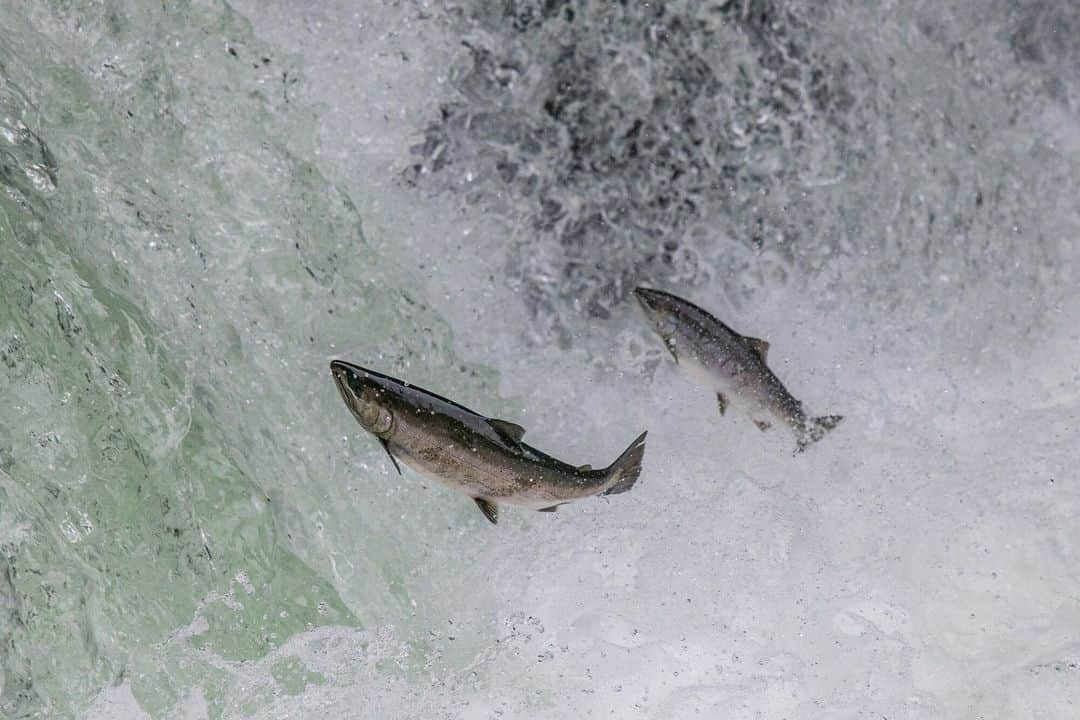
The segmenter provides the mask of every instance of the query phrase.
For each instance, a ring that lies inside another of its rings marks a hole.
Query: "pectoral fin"
[[[720,415],[724,416],[728,402],[725,396],[721,393],[717,393],[717,398]]]
[[[756,419],[752,422],[763,432],[768,430],[773,426],[770,422],[762,420],[756,420]]]
[[[487,422],[501,437],[511,443],[517,443],[521,441],[525,433],[525,429],[519,425],[499,419],[489,418]]]
[[[751,347],[758,355],[763,362],[767,362],[767,357],[770,345],[767,341],[757,338],[746,336],[745,339]]]
[[[498,520],[498,508],[496,504],[482,498],[474,498],[475,503],[487,519],[493,524],[497,524]]]
[[[679,363],[679,359],[676,347],[674,336],[670,336],[664,339],[664,344],[672,356],[677,365]]]
[[[401,469],[396,459],[393,455],[390,449],[388,441],[384,439],[380,438],[379,441],[382,446],[391,460],[396,470],[398,471],[399,475],[403,475]]]

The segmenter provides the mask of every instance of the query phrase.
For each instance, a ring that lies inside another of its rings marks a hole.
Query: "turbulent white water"
[[[13,718],[584,718],[1072,718],[1080,705],[1080,491],[1077,472],[1080,400],[1080,13],[1069,3],[675,2],[375,2],[145,2],[4,4],[0,23],[0,560],[1,714]],[[526,427],[528,442],[572,463],[608,464],[641,429],[650,429],[642,479],[630,494],[572,504],[550,515],[508,509],[493,528],[468,499],[394,468],[342,407],[326,366],[332,356],[372,366]],[[627,294],[637,282],[663,287],[705,306],[740,331],[768,339],[775,371],[813,411],[847,416],[826,439],[796,458],[791,437],[717,414],[715,399],[681,374],[636,316]]]

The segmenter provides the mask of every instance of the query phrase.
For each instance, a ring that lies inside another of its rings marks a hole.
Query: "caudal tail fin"
[[[834,428],[843,420],[843,416],[837,415],[832,415],[809,418],[797,442],[797,453],[803,452],[809,445],[818,441],[824,437],[826,433]]]
[[[614,481],[609,488],[601,494],[605,495],[611,495],[623,493],[630,490],[634,485],[640,475],[645,446],[646,431],[636,438],[617,460],[604,471],[607,477]]]

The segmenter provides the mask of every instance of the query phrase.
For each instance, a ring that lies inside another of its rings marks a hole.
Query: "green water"
[[[0,199],[0,584],[4,716],[13,718],[73,716],[104,686],[127,680],[141,706],[156,717],[198,684],[212,716],[218,716],[230,681],[209,659],[259,659],[299,631],[321,625],[361,626],[385,608],[408,602],[400,571],[407,551],[379,538],[380,519],[345,502],[327,503],[336,453],[344,441],[319,442],[325,417],[341,417],[325,365],[340,343],[402,363],[409,355],[394,338],[420,331],[431,345],[445,345],[446,332],[430,312],[396,290],[395,270],[370,250],[352,202],[304,160],[312,110],[292,105],[288,92],[300,70],[254,40],[248,27],[222,2],[5,3],[0,9],[0,176],[5,191]],[[362,555],[341,563],[316,543],[297,549],[293,533],[322,538],[345,526],[370,537]],[[294,695],[320,676],[283,661],[273,672],[282,692]],[[366,607],[350,611],[329,581],[364,594]]]

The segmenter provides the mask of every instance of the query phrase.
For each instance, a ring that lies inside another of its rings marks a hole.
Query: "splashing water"
[[[359,7],[347,0],[146,3],[115,1],[0,5],[0,397],[0,710],[6,717],[281,718],[313,715],[417,718],[950,717],[1069,717],[1080,699],[1076,454],[1080,389],[1077,239],[1080,228],[1080,15],[1064,2],[864,5],[850,2],[398,2]],[[642,480],[632,493],[540,514],[510,512],[491,529],[468,500],[393,469],[342,408],[326,368],[336,355],[376,367],[528,428],[528,442],[575,463],[607,464],[641,427],[651,429]],[[632,312],[626,296],[637,282],[661,285],[704,305],[742,332],[770,340],[773,368],[809,407],[849,418],[810,452],[793,459],[788,438],[717,416],[714,399],[682,377]]]

